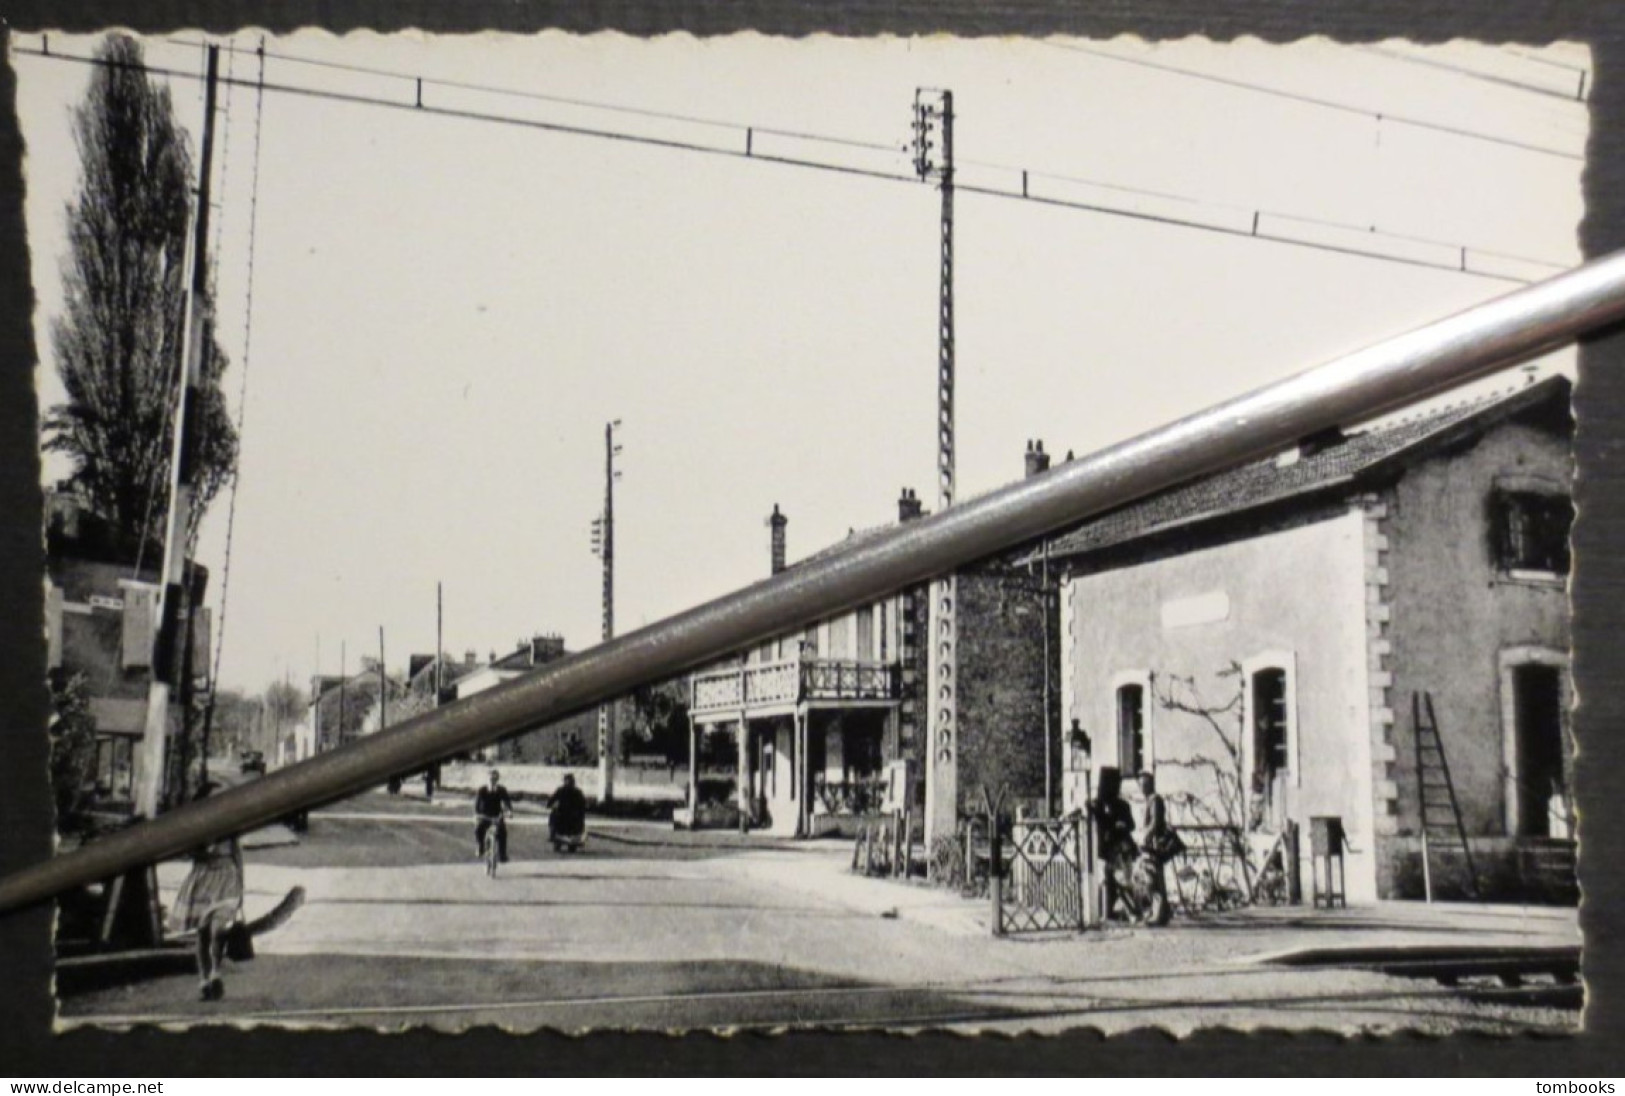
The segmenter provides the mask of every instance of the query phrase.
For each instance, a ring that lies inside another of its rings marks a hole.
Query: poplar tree
[[[128,544],[145,544],[161,532],[168,504],[174,403],[182,369],[185,263],[193,200],[193,162],[186,135],[177,123],[169,90],[150,81],[139,44],[127,36],[113,35],[99,49],[85,100],[73,109],[73,130],[81,167],[79,192],[66,208],[70,250],[64,263],[64,309],[51,328],[56,365],[68,398],[45,417],[45,448],[68,455],[72,463],[71,483]],[[219,381],[228,363],[209,325],[205,327],[202,401],[188,410],[201,434],[192,527],[185,531],[191,546],[209,502],[234,474],[238,444]],[[208,317],[210,301],[196,302]]]

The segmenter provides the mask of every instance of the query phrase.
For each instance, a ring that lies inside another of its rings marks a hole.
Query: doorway
[[[1568,836],[1568,792],[1564,775],[1562,667],[1528,662],[1512,668],[1513,746],[1517,836],[1535,837]]]

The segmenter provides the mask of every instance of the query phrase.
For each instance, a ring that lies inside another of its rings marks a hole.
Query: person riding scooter
[[[584,844],[586,821],[586,799],[577,786],[573,774],[567,773],[549,801],[549,824],[550,838],[556,851],[573,850]]]

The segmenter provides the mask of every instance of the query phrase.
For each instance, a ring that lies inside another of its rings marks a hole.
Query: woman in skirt
[[[241,914],[244,890],[242,854],[237,838],[233,837],[193,851],[191,870],[182,884],[169,918],[170,932],[196,931],[196,953],[200,983],[200,1000],[219,1001],[224,993],[220,972],[228,935]],[[213,789],[207,786],[203,794]]]

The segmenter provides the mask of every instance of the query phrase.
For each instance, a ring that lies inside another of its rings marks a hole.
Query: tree
[[[70,245],[64,272],[64,313],[53,321],[52,341],[67,401],[52,408],[45,421],[46,450],[67,454],[73,465],[70,480],[129,543],[145,543],[159,527],[168,506],[173,407],[182,365],[186,254],[192,203],[192,160],[185,135],[176,122],[169,91],[149,82],[140,45],[126,36],[111,35],[100,49],[85,101],[73,111],[74,134],[81,161],[80,194],[66,209]],[[237,439],[219,383],[228,361],[206,324],[200,402],[189,411],[199,432],[195,501],[187,541],[191,545],[206,507],[235,471]],[[196,302],[208,317],[210,301]]]
[[[53,713],[50,725],[50,768],[55,801],[58,832],[67,835],[83,828],[85,807],[90,797],[96,760],[96,723],[90,712],[86,681],[82,674],[57,671],[52,674],[50,682]]]
[[[627,699],[631,719],[622,734],[623,747],[628,753],[635,744],[641,744],[644,749],[666,756],[672,762],[686,761],[688,753],[688,699],[686,678],[635,687]]]
[[[572,766],[577,767],[589,765],[594,762],[593,754],[582,740],[580,735],[572,729],[554,747],[548,756],[548,764],[559,766]]]

